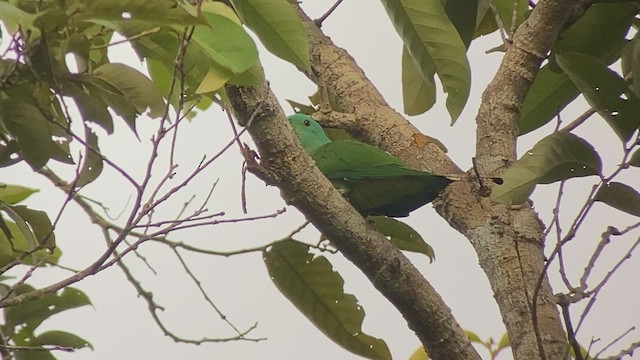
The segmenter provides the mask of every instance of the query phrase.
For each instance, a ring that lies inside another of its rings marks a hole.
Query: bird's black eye
[[[308,127],[309,125],[310,127],[310,121],[307,119],[306,118],[303,122],[304,125]]]

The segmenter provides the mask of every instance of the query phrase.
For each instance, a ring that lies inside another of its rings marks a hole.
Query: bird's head
[[[320,125],[308,115],[302,114],[296,114],[288,117],[289,122],[293,127],[298,137],[306,152],[311,155],[316,150],[323,145],[331,142]]]

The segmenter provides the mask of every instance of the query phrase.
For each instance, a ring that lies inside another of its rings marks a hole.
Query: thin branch
[[[243,333],[238,330],[238,329],[218,307],[214,303],[209,296],[202,286],[201,282],[195,275],[191,270],[177,248],[172,248],[174,253],[180,262],[183,268],[192,280],[196,286],[199,290],[205,300],[212,308],[217,313],[221,320],[225,321],[238,335],[238,336],[243,337]]]
[[[600,350],[595,356],[595,358],[597,358],[609,348],[613,345],[619,341],[631,332],[635,330],[635,326],[633,326],[625,331],[625,332],[616,338]]]
[[[582,124],[589,118],[597,112],[594,108],[590,108],[570,123],[563,128],[558,131],[565,132],[570,132],[572,131]]]
[[[344,0],[337,0],[329,9],[326,13],[325,13],[319,18],[315,20],[314,19],[314,23],[317,25],[315,26],[321,27],[323,22],[334,12],[343,1]]]

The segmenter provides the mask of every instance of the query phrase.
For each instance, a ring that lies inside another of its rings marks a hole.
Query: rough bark
[[[260,154],[260,165],[264,174],[270,178],[280,188],[285,199],[300,210],[341,252],[365,274],[376,288],[403,314],[411,329],[415,331],[433,359],[476,359],[480,358],[453,317],[450,310],[429,283],[404,255],[381,234],[372,229],[362,217],[334,188],[320,172],[310,158],[304,153],[275,98],[266,85],[255,87],[226,87],[236,118],[245,123],[248,119],[254,118],[248,130],[254,140]]]
[[[567,350],[566,338],[548,280],[543,278],[538,298],[531,299],[544,265],[543,242],[543,227],[537,215],[529,205],[519,209],[493,203],[483,198],[480,203],[483,214],[475,224],[468,223],[460,224],[461,231],[470,239],[476,250],[481,265],[488,277],[510,338],[515,359],[562,359]],[[551,0],[540,2],[527,20],[518,28],[495,76],[483,94],[482,101],[476,120],[477,128],[476,158],[479,170],[482,174],[499,174],[502,169],[516,159],[517,123],[523,101],[544,59],[556,40],[559,33],[583,14],[591,1],[568,1]],[[443,212],[454,219],[456,213],[468,211],[466,207],[458,208],[451,194],[443,203]],[[531,311],[534,300],[537,306],[536,319],[539,331],[535,331]]]

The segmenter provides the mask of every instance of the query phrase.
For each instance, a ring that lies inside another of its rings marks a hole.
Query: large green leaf
[[[33,26],[33,22],[36,16],[28,13],[24,11],[7,1],[0,1],[0,19],[6,27],[10,34],[14,33],[20,28],[24,31],[31,31],[31,36],[39,37],[39,30]]]
[[[48,249],[52,250],[56,247],[53,225],[46,212],[38,210],[31,209],[23,205],[15,205],[11,207],[29,226],[31,230],[36,237],[37,245],[41,246]]]
[[[599,201],[607,204],[610,206],[627,213],[633,215],[640,217],[640,193],[628,185],[617,182],[609,182],[611,183],[601,185],[594,198],[595,201]]]
[[[570,52],[575,52],[590,55],[608,64],[618,59],[631,23],[638,11],[638,2],[622,1],[611,3],[597,3],[592,5],[579,20],[566,30],[560,34],[558,40],[552,49],[552,53],[559,54]]]
[[[296,11],[288,0],[231,0],[234,7],[245,24],[255,33],[266,48],[275,55],[308,72],[310,71],[308,39],[301,21]]]
[[[624,47],[621,57],[621,62],[622,74],[625,79],[630,78],[631,82],[630,87],[636,96],[640,98],[640,36],[639,38],[640,33],[637,33]]]
[[[631,166],[640,167],[640,149],[637,149],[632,155],[629,161],[629,163]]]
[[[425,80],[416,66],[406,47],[403,47],[402,56],[402,85],[403,97],[404,113],[411,116],[422,114],[431,108],[435,104],[436,98],[436,87],[434,82],[435,68],[433,68],[429,79]],[[430,61],[430,57],[424,60]]]
[[[21,99],[9,98],[0,103],[0,121],[9,132],[16,138],[20,152],[24,160],[34,169],[38,169],[45,165],[50,158],[55,154],[62,151],[53,143],[49,121],[37,107],[28,102]]]
[[[138,113],[144,113],[148,107],[150,117],[155,118],[161,117],[165,111],[165,104],[161,95],[158,90],[149,78],[140,72],[126,65],[119,63],[109,63],[96,68],[93,73],[94,76],[105,81],[120,91],[135,107]]]
[[[525,15],[528,9],[528,0],[478,0],[478,16],[476,29],[474,37],[477,37],[491,33],[497,30],[498,26],[495,19],[495,15],[491,9],[489,1],[493,1],[495,7],[506,32],[509,33],[513,27],[512,22],[515,13],[516,24],[515,29],[525,20]]]
[[[86,340],[74,334],[63,331],[57,330],[48,331],[41,334],[32,340],[30,343],[33,346],[53,345],[60,346],[68,348],[79,349],[86,347],[93,349],[93,346]]]
[[[476,22],[478,10],[478,0],[446,0],[444,3],[446,13],[452,23],[456,28],[466,48],[468,48],[473,37],[476,27]]]
[[[104,129],[109,134],[113,133],[114,128],[112,116],[108,110],[108,105],[100,95],[100,90],[93,84],[87,81],[76,83],[72,77],[64,82],[64,88],[66,95],[72,96],[82,117],[83,121],[95,123]]]
[[[328,337],[339,345],[355,354],[371,359],[392,359],[384,340],[374,338],[363,333],[361,327],[364,316],[364,311],[353,295],[344,293],[343,288],[344,281],[340,275],[332,270],[332,266],[325,257],[309,253],[309,246],[292,240],[286,240],[276,244],[262,254],[271,278],[280,291],[321,331]]]
[[[553,67],[548,64],[540,69],[524,101],[521,112],[521,116],[518,121],[519,134],[522,135],[534,130],[548,123],[563,109],[577,97],[580,93],[569,77],[565,73],[560,71],[556,72]]]
[[[208,56],[210,60],[215,62],[235,74],[241,73],[249,69],[257,60],[257,50],[255,44],[251,38],[240,25],[236,24],[233,20],[221,15],[210,13],[203,13],[209,23],[209,26],[197,26],[193,32],[192,43],[196,45]]]
[[[589,103],[607,122],[613,129],[620,139],[626,143],[640,123],[640,101],[636,96],[627,86],[623,78],[618,74],[610,69],[601,61],[588,55],[573,53],[565,53],[556,57],[558,64],[567,74]]]
[[[14,326],[23,325],[33,331],[45,320],[53,315],[63,311],[87,305],[91,305],[89,298],[81,291],[72,287],[67,287],[60,293],[52,293],[44,295],[41,298],[16,305],[5,309],[5,321],[7,326]],[[18,295],[36,290],[28,285],[21,285],[16,290],[15,294]]]
[[[82,19],[106,19],[115,20],[122,19],[124,14],[132,18],[156,23],[160,25],[175,24],[189,25],[202,24],[206,21],[201,17],[197,16],[197,11],[193,5],[186,1],[170,0],[93,0],[89,1],[81,0],[76,0],[66,5],[67,11]]]
[[[382,0],[389,16],[414,61],[423,78],[428,81],[432,77],[434,65],[437,74],[442,83],[444,91],[448,94],[446,104],[453,123],[457,120],[467,101],[470,89],[470,71],[468,61],[466,57],[466,49],[456,29],[447,16],[440,0]]]
[[[407,224],[397,219],[384,216],[368,216],[367,220],[372,222],[377,230],[386,236],[395,245],[402,250],[421,253],[429,257],[431,262],[435,260],[435,255],[432,247],[428,245],[419,233]]]
[[[0,201],[12,205],[22,201],[34,193],[38,192],[40,190],[26,187],[19,185],[14,185],[10,184],[0,183]]]
[[[81,168],[76,182],[76,186],[81,187],[95,180],[101,173],[103,169],[103,161],[98,144],[98,138],[89,127],[85,127],[85,132],[86,136],[85,141],[86,144],[85,149],[85,154]]]
[[[502,173],[503,185],[494,185],[491,196],[493,200],[501,203],[516,204],[525,203],[537,184],[546,184],[571,178],[593,175],[599,175],[601,171],[601,161],[593,146],[584,140],[570,133],[557,132],[542,139],[520,159],[515,162]]]

